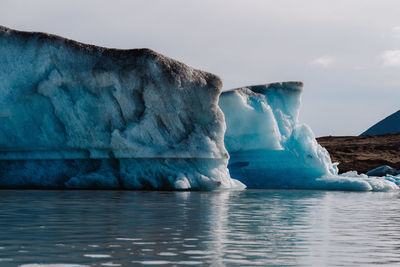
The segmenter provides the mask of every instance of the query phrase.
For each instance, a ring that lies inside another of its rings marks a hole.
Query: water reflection
[[[395,264],[400,262],[398,250],[400,246],[400,201],[397,193],[361,193],[309,191],[247,190],[243,191],[205,192],[142,192],[120,191],[0,191],[0,266],[7,266],[37,263],[62,263],[98,266],[131,266],[137,264],[164,265],[194,265],[203,264],[215,266],[272,265],[310,266],[380,264]]]

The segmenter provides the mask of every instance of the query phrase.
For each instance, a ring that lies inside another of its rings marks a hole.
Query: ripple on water
[[[158,243],[154,242],[132,242],[133,245],[155,245]]]
[[[169,261],[157,260],[149,260],[145,261],[133,261],[131,262],[135,264],[152,265],[166,265],[171,264],[173,263]]]
[[[157,254],[160,256],[177,256],[178,254],[177,253],[169,252],[161,252]]]
[[[195,245],[183,244],[182,247],[189,248],[194,248],[198,246]]]
[[[92,262],[96,266],[172,265],[251,266],[319,266],[334,265],[351,266],[371,264],[378,265],[400,266],[400,215],[400,195],[373,193],[347,193],[341,192],[250,190],[243,192],[187,192],[184,205],[192,207],[185,210],[175,208],[182,200],[178,193],[101,191],[70,191],[66,192],[40,191],[18,191],[0,190],[0,217],[0,231],[2,239],[0,245],[0,266],[49,267],[81,267]],[[36,231],[38,225],[46,225],[46,228]]]
[[[139,238],[115,238],[116,240],[123,241],[139,241],[143,239]]]
[[[89,265],[73,264],[44,264],[35,263],[31,264],[25,264],[18,266],[21,267],[89,267]]]
[[[188,250],[181,252],[185,254],[198,255],[205,255],[210,253],[208,251],[196,250]]]
[[[99,265],[103,266],[107,266],[114,267],[115,265],[115,267],[119,266],[123,266],[121,264],[110,262],[105,262],[107,263],[102,263]]]
[[[85,254],[82,256],[86,257],[91,258],[111,258],[111,255],[105,254]]]

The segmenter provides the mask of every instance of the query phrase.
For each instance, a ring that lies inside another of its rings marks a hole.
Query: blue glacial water
[[[366,193],[315,191],[251,190],[231,192],[154,192],[122,191],[81,191],[1,190],[0,195],[0,266],[135,266],[139,265],[170,266],[192,265],[209,266],[323,266],[400,265],[400,204],[399,193]]]

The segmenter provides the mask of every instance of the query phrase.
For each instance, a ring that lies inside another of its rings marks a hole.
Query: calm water
[[[249,190],[238,192],[141,192],[119,191],[22,191],[2,190],[0,194],[0,266],[17,266],[27,264],[75,264],[95,266],[176,265],[235,266],[273,265],[284,266],[350,266],[386,264],[391,265],[400,264],[400,204],[399,193],[366,193],[306,191]]]

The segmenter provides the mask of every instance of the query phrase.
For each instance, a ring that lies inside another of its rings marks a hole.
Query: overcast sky
[[[14,29],[50,32],[83,42],[109,47],[124,48],[148,47],[168,56],[179,60],[193,67],[215,73],[223,79],[224,89],[277,81],[296,80],[303,81],[305,85],[300,115],[301,121],[309,124],[317,135],[358,135],[379,120],[400,109],[400,1],[396,0],[300,0],[242,0],[203,0],[193,1],[187,0],[97,1],[70,0],[66,1],[48,0],[22,1],[14,0],[2,0],[0,11],[0,24]]]

